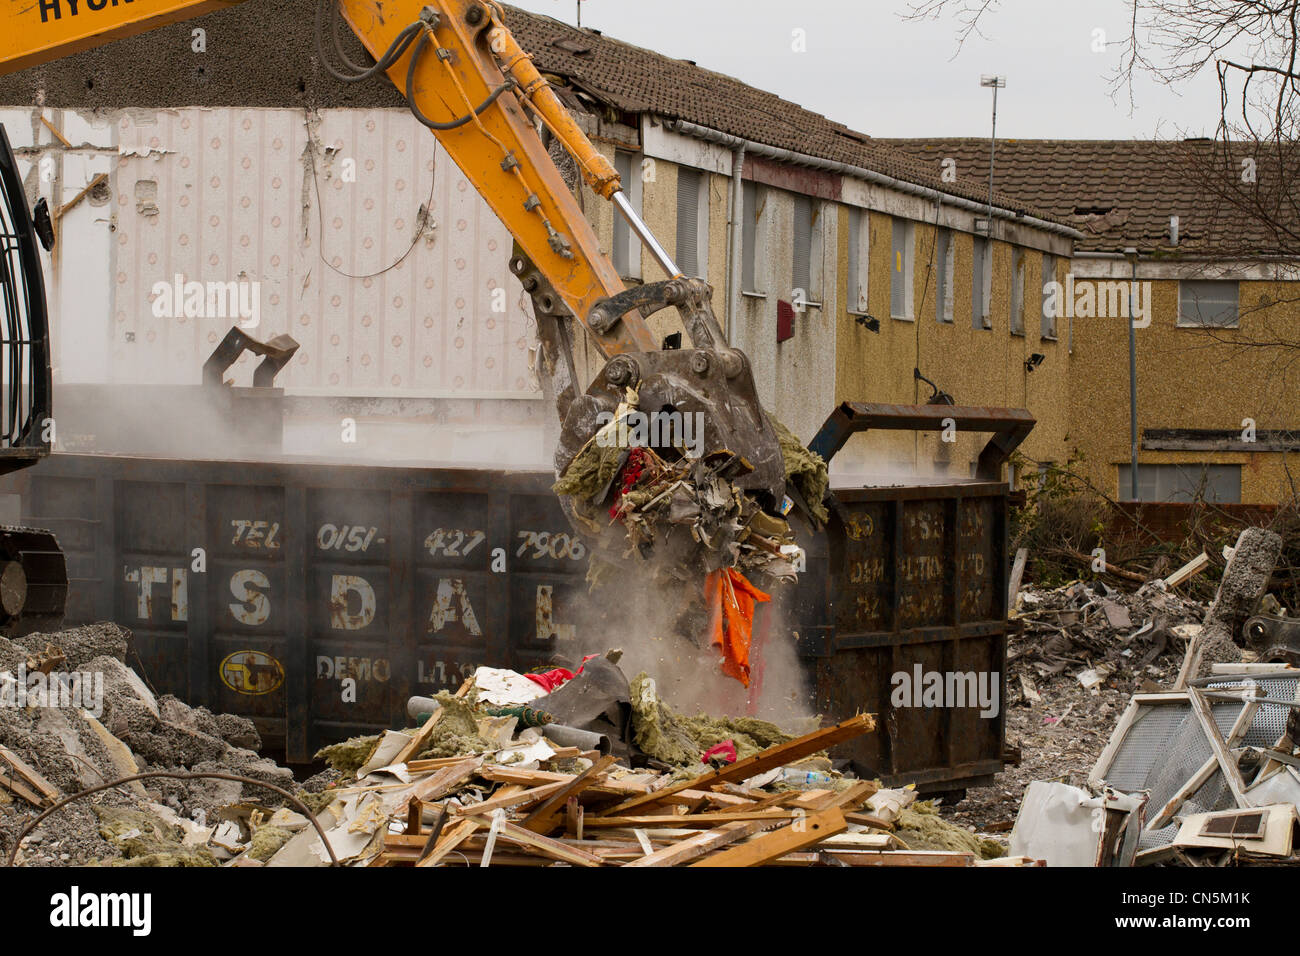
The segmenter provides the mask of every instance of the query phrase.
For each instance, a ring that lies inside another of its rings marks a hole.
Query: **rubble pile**
[[[154,695],[127,663],[130,634],[113,624],[0,642],[0,683],[35,688],[27,673],[39,673],[68,698],[21,699],[0,711],[0,850],[21,865],[234,866],[505,865],[537,866],[978,865],[1003,856],[1003,847],[943,821],[913,790],[890,790],[833,770],[825,750],[876,728],[870,714],[795,735],[761,719],[682,715],[659,696],[654,680],[642,673],[630,683],[617,666],[618,652],[588,658],[576,669],[525,675],[481,666],[457,693],[410,699],[411,727],[328,746],[317,755],[332,767],[299,787],[289,771],[256,754],[260,742],[252,722]],[[192,772],[248,779],[190,778]],[[126,780],[148,772],[183,775]]]
[[[1098,582],[1077,582],[1049,591],[1026,589],[1018,595],[1013,616],[1021,625],[1008,650],[1008,737],[1017,741],[1023,760],[1000,776],[997,787],[974,793],[945,813],[957,823],[992,833],[1011,832],[1008,852],[1057,865],[1109,866],[1278,864],[1300,862],[1294,843],[1300,788],[1300,671],[1286,661],[1260,661],[1261,645],[1251,640],[1246,622],[1266,608],[1285,627],[1293,626],[1266,592],[1280,549],[1276,534],[1249,528],[1225,554],[1227,565],[1215,599],[1208,606],[1179,596],[1175,588],[1207,565],[1204,555],[1163,580],[1150,581],[1127,595]]]
[[[216,715],[169,696],[156,697],[126,661],[130,633],[114,624],[101,624],[7,640],[0,637],[0,754],[0,854],[10,854],[21,831],[44,810],[74,794],[127,776],[156,771],[211,772],[245,777],[292,791],[298,788],[290,771],[257,754],[262,742],[251,720],[232,715]],[[231,808],[260,807],[268,820],[285,801],[272,790],[232,780],[152,778],[102,790],[54,812],[24,839],[15,860],[26,865],[88,864],[213,866],[243,851],[239,841],[231,838],[229,818],[252,813]]]
[[[480,667],[457,694],[411,700],[418,726],[324,748],[319,756],[344,773],[318,813],[327,841],[303,827],[266,861],[267,866],[340,865],[363,866],[594,866],[919,865],[972,865],[1004,855],[1000,843],[980,839],[940,819],[930,804],[916,803],[914,790],[892,790],[833,771],[824,749],[875,729],[868,714],[797,736],[755,718],[686,717],[659,698],[653,680],[643,673],[629,683],[610,659],[617,653],[584,661],[579,672],[554,671],[536,676]]]

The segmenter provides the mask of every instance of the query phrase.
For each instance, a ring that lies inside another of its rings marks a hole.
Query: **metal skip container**
[[[67,625],[112,619],[131,629],[140,670],[157,692],[254,719],[268,747],[304,764],[323,744],[404,724],[407,698],[455,689],[480,664],[524,670],[551,663],[572,633],[574,603],[586,592],[586,549],[561,512],[551,473],[390,467],[309,461],[225,462],[62,453],[2,482],[0,489],[19,496],[23,522],[54,530],[68,558]],[[843,750],[859,773],[949,790],[985,781],[1002,768],[1003,720],[980,718],[977,708],[893,707],[892,675],[905,672],[1005,671],[1008,487],[994,473],[1033,421],[1020,412],[918,406],[857,406],[846,422],[838,409],[812,447],[833,456],[836,429],[869,427],[930,428],[953,416],[968,430],[983,423],[995,432],[975,480],[835,489],[826,531],[799,530],[808,565],[786,607],[785,624],[795,631],[815,710],[835,719],[865,710],[881,715],[880,729]]]

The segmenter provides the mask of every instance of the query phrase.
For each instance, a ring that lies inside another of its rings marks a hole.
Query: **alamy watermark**
[[[254,329],[260,324],[261,289],[258,281],[247,280],[227,281],[186,281],[184,274],[176,274],[172,283],[158,281],[152,287],[152,315],[157,318],[182,318],[238,319],[241,328]]]
[[[894,708],[930,707],[937,708],[956,708],[979,707],[981,718],[995,718],[1000,711],[1001,676],[1000,672],[978,671],[925,671],[919,662],[912,670],[895,672],[891,678],[892,691],[890,701]]]
[[[1050,318],[1132,318],[1135,329],[1149,327],[1152,319],[1152,282],[1146,281],[1076,279],[1073,274],[1067,274],[1064,283],[1054,280],[1043,285],[1043,313]]]
[[[103,714],[103,673],[99,671],[71,672],[52,671],[48,674],[38,670],[29,673],[26,664],[20,664],[15,672],[0,672],[0,707],[22,709],[29,707],[80,708],[97,719]]]
[[[703,455],[705,415],[701,412],[683,413],[678,411],[649,413],[633,410],[624,412],[615,423],[615,412],[601,411],[596,418],[600,427],[595,440],[602,447],[649,447],[662,448],[679,447],[685,449],[687,457],[698,458]]]

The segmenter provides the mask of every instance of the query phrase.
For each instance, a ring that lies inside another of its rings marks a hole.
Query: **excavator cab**
[[[54,437],[48,319],[38,241],[48,250],[53,246],[53,228],[43,199],[38,205],[35,219],[29,210],[17,163],[4,127],[0,125],[0,318],[0,476],[32,465],[51,452]],[[61,621],[67,592],[66,562],[53,534],[47,531],[0,525],[0,631],[12,635],[55,626]]]

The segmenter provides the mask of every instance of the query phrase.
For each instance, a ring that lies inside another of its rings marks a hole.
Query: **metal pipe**
[[[732,200],[731,227],[728,277],[727,320],[727,334],[732,335],[738,321],[739,306],[742,290],[744,201],[742,176],[747,147],[742,143],[734,149],[732,169]]]
[[[668,275],[673,278],[681,277],[681,271],[648,227],[632,207],[630,202],[623,190],[617,190],[610,199],[621,213],[633,231]]]
[[[606,735],[584,729],[558,724],[547,724],[542,729],[543,735],[553,742],[562,746],[576,746],[586,751],[598,751],[602,756],[610,753],[612,749],[611,739]]]
[[[1136,502],[1139,497],[1138,456],[1137,387],[1136,349],[1135,326],[1135,304],[1137,284],[1137,268],[1138,250],[1131,247],[1124,251],[1131,264],[1131,282],[1129,296],[1128,321],[1130,396],[1130,406],[1131,478],[1130,482],[1131,500]]]
[[[915,184],[865,168],[846,163],[824,159],[756,142],[684,121],[664,119],[666,128],[708,142],[734,149],[744,144],[748,152],[781,162],[832,172],[880,185],[934,202],[941,201],[945,204],[971,212],[987,215],[987,204],[928,187]],[[993,213],[995,217],[1023,223],[1037,229],[1078,240],[1089,238],[1085,233],[1065,225],[995,207]]]

